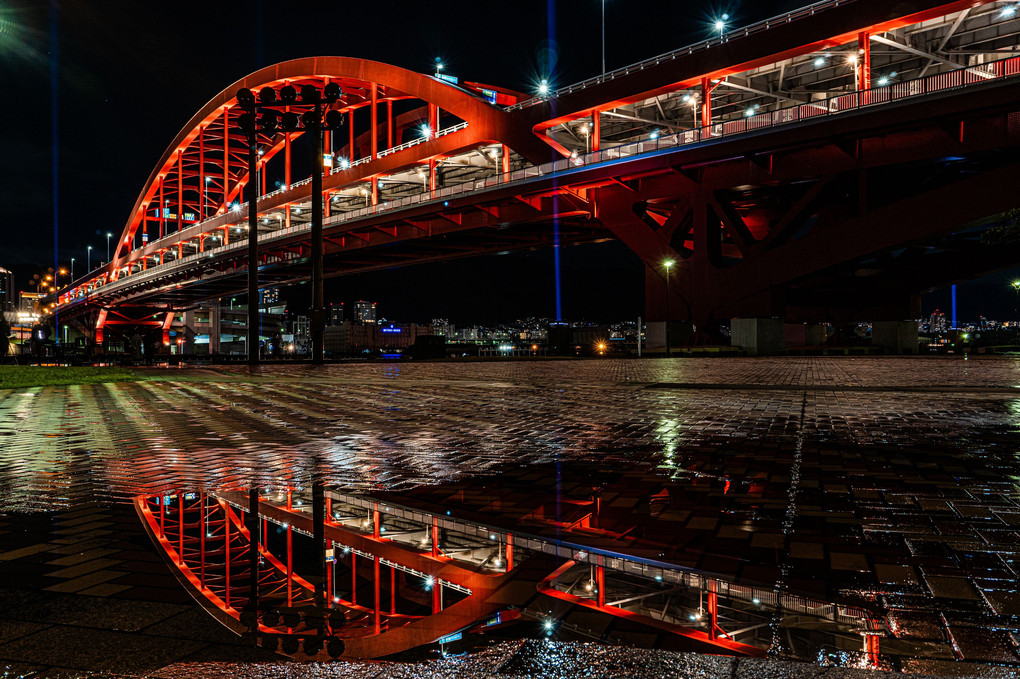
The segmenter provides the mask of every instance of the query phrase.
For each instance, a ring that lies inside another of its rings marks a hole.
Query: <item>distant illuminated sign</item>
[[[170,208],[163,208],[162,213],[162,218],[166,220],[177,220],[177,212],[172,212]],[[183,221],[190,222],[198,221],[197,214],[190,212],[183,212]],[[153,211],[153,218],[160,218],[160,210],[157,209]]]
[[[385,327],[380,329],[382,333],[394,334],[398,334],[402,332],[402,328],[392,327]]]
[[[501,613],[497,612],[495,616],[491,617],[485,622],[485,626],[493,626],[501,624]]]
[[[497,104],[497,92],[482,88],[481,92],[483,96],[489,103],[493,104]]]
[[[444,644],[453,642],[462,639],[462,632],[458,632],[453,634],[440,638],[437,643]]]
[[[441,73],[437,73],[436,76],[439,79],[456,84],[459,82],[457,77],[450,75]]]

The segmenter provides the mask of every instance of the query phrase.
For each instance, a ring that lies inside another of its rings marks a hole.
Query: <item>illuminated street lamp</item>
[[[1016,294],[1014,312],[1014,317],[1017,318],[1018,314],[1018,310],[1020,310],[1020,280],[1014,280],[1011,284]],[[1018,344],[1020,344],[1020,320],[1016,321],[1017,325]]]
[[[669,286],[671,267],[676,263],[672,260],[666,260],[663,264],[666,274],[665,324],[666,357],[670,357],[670,331],[669,296]]]
[[[91,266],[91,250],[93,249],[91,245],[90,244],[87,248],[87,269],[90,273],[92,271]]]
[[[714,22],[714,27],[716,31],[718,31],[721,40],[726,27],[726,23],[729,18],[729,14],[724,14]]]
[[[110,240],[112,236],[112,233],[108,232],[106,235],[107,241],[107,262],[111,261],[110,254]]]
[[[331,108],[344,94],[338,83],[330,82],[321,89],[311,84],[301,86],[300,95],[295,87],[287,85],[277,91],[267,86],[259,90],[257,104],[255,93],[247,88],[241,88],[236,95],[238,104],[246,111],[238,117],[238,125],[246,135],[249,146],[248,161],[250,177],[257,177],[259,152],[257,130],[273,135],[281,128],[284,132],[302,131],[310,134],[313,154],[311,191],[312,201],[311,229],[312,305],[310,312],[313,363],[323,362],[323,338],[325,322],[323,268],[322,169],[323,147],[322,129],[337,130],[343,123],[342,113]],[[248,316],[248,362],[253,366],[259,361],[258,309],[258,249],[257,180],[249,187],[248,222],[249,301]],[[305,109],[299,117],[294,108]]]
[[[74,266],[75,258],[72,257],[70,261],[71,280],[73,284],[74,279],[75,281],[74,274]]]

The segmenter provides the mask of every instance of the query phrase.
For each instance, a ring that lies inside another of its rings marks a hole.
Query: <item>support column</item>
[[[247,609],[250,615],[249,631],[253,633],[258,630],[259,592],[258,581],[260,554],[259,556],[260,533],[259,506],[259,493],[257,487],[252,487],[249,491],[249,506],[247,526],[249,533],[249,571],[250,575],[248,604]]]
[[[506,559],[507,564],[506,567],[506,571],[508,572],[513,569],[514,565],[513,547],[514,543],[514,536],[508,533],[507,536]]]
[[[717,584],[713,579],[708,582],[708,590],[707,602],[709,617],[710,617],[708,634],[711,641],[717,639],[719,627],[718,624],[718,613]]]
[[[600,150],[601,124],[600,122],[601,118],[600,111],[596,110],[592,114],[592,132],[591,136],[592,142],[592,152],[596,152]]]
[[[393,148],[393,135],[394,131],[393,122],[393,114],[392,99],[388,99],[386,102],[387,116],[387,148]]]
[[[178,493],[179,513],[178,511],[179,523],[178,548],[178,563],[183,565],[184,561],[184,498],[183,494]]]
[[[289,132],[285,132],[284,154],[285,168],[285,188],[289,191],[291,187],[291,137]],[[283,206],[285,213],[285,228],[290,228],[291,224],[291,209],[289,203]]]
[[[371,83],[370,88],[371,124],[371,157],[373,161],[378,158],[378,87],[376,83]]]
[[[322,482],[315,482],[312,489],[313,541],[315,547],[314,558],[318,559],[314,571],[314,578],[312,582],[315,588],[315,608],[320,630],[325,628],[326,590],[326,568],[325,551],[326,547],[325,536],[325,510],[324,487]]]
[[[351,562],[352,584],[351,602],[355,605],[357,604],[357,556],[353,549],[351,552]]]
[[[713,89],[710,82],[709,78],[703,77],[701,80],[701,94],[702,98],[701,115],[701,125],[706,128],[712,124],[712,115],[711,94]]]
[[[224,601],[227,609],[232,608],[231,603],[231,561],[230,542],[231,538],[230,519],[230,506],[225,503],[220,503],[224,513],[225,556],[225,594]]]
[[[200,502],[201,512],[199,525],[200,531],[200,584],[203,589],[205,588],[205,573],[206,551],[207,521],[207,503],[205,493],[200,493]]]
[[[510,149],[504,143],[501,147],[501,172],[504,174],[508,174],[510,171]]]
[[[288,523],[286,528],[287,556],[286,566],[287,570],[287,607],[292,606],[293,596],[293,539],[292,526]],[[288,489],[286,497],[286,508],[288,511],[292,509],[292,491]]]
[[[222,194],[221,209],[227,209],[229,188],[228,184],[229,180],[229,109],[225,109],[223,115],[223,157]]]
[[[857,90],[867,90],[871,88],[871,58],[870,35],[867,31],[858,33],[858,55],[856,72]]]
[[[183,189],[183,150],[178,150],[177,167],[178,179],[178,183],[177,228],[179,233],[183,227],[183,214],[184,210]]]
[[[207,217],[206,210],[206,182],[204,154],[204,136],[205,126],[199,128],[199,186],[200,196],[199,200],[200,204],[200,221],[204,221]]]
[[[604,566],[598,565],[595,570],[596,574],[597,605],[601,608],[606,607],[605,579]]]

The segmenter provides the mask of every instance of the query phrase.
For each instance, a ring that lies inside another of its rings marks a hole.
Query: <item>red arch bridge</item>
[[[207,611],[238,634],[248,634],[264,646],[299,659],[380,658],[428,644],[453,642],[508,625],[530,624],[536,633],[559,631],[573,637],[615,643],[638,639],[657,648],[760,657],[773,639],[769,621],[782,613],[788,628],[860,640],[872,663],[879,662],[878,636],[885,623],[869,602],[824,602],[775,589],[774,583],[756,585],[617,550],[634,539],[598,530],[597,504],[569,525],[557,525],[558,538],[483,523],[430,509],[316,487],[279,492],[233,491],[136,497],[135,506],[145,528],[178,579]]]
[[[793,322],[870,320],[895,321],[919,316],[919,293],[1011,265],[1018,254],[1015,240],[999,238],[1003,214],[1016,207],[1017,148],[1020,143],[1020,16],[1005,2],[922,0],[827,0],[535,97],[476,83],[456,83],[377,62],[341,57],[306,58],[267,67],[226,87],[187,122],[149,175],[119,236],[112,260],[60,290],[45,305],[98,339],[127,325],[169,329],[177,312],[245,292],[248,268],[257,264],[260,287],[307,281],[311,268],[311,205],[322,203],[326,277],[530,248],[620,239],[646,266],[646,304],[652,345],[669,296],[673,317],[698,325],[736,317]],[[301,132],[259,132],[255,177],[249,175],[245,137],[238,127],[237,89],[330,84],[339,84],[344,95],[328,106],[344,120],[342,131],[324,134],[334,166],[323,170],[321,195],[313,197],[311,179],[292,175],[293,147]],[[249,262],[246,191],[257,191],[257,262]]]

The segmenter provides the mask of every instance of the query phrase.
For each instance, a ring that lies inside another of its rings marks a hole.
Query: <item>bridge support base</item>
[[[648,321],[645,332],[646,342],[645,351],[649,353],[657,353],[664,352],[666,347],[666,321]],[[693,335],[695,330],[694,325],[688,321],[671,321],[669,323],[669,335],[670,345],[672,349],[686,346]]]
[[[736,318],[731,320],[731,345],[740,347],[747,351],[749,355],[774,355],[785,349],[784,324],[783,319],[773,318]]]
[[[827,325],[820,323],[786,323],[784,327],[784,338],[786,347],[815,347],[823,345],[827,338]]]
[[[918,326],[916,321],[908,320],[904,321],[877,321],[872,323],[872,346],[884,349],[887,353],[900,354],[917,354],[919,349],[918,334]]]

